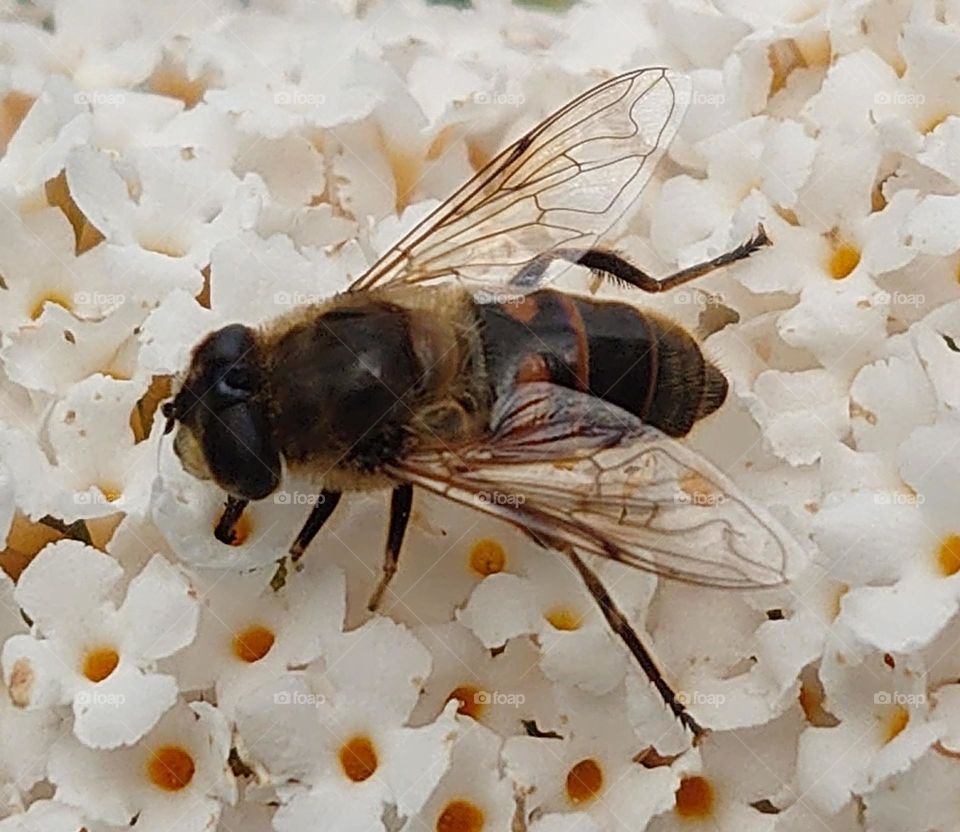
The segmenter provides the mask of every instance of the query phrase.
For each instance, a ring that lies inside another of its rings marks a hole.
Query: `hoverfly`
[[[730,251],[659,280],[597,243],[640,193],[676,131],[690,96],[689,81],[665,68],[645,68],[616,76],[579,96],[510,145],[343,292],[326,302],[296,309],[260,330],[234,323],[211,334],[197,346],[175,398],[164,406],[168,432],[179,422],[174,448],[188,473],[215,481],[228,495],[216,535],[227,542],[247,502],[268,497],[280,484],[282,467],[312,475],[322,493],[288,552],[297,561],[348,491],[392,488],[383,574],[369,604],[375,609],[396,569],[416,487],[505,519],[571,560],[611,627],[630,650],[673,713],[697,737],[704,731],[683,706],[583,555],[597,555],[660,575],[707,586],[753,588],[781,585],[802,552],[785,530],[712,465],[675,440],[724,403],[728,382],[681,326],[630,305],[548,289],[552,262],[574,263],[645,292],[663,292],[746,257],[769,242],[763,231]],[[523,496],[506,504],[475,499],[493,491]]]

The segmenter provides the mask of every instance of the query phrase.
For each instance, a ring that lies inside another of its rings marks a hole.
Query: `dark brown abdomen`
[[[487,374],[495,397],[503,395],[519,382],[548,381],[595,395],[632,413],[672,436],[684,436],[699,419],[719,408],[727,394],[727,382],[721,372],[704,358],[695,340],[681,327],[657,316],[621,303],[583,299],[547,289],[498,303],[478,304]]]

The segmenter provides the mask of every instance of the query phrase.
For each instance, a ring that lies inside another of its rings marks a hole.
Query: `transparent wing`
[[[458,277],[467,284],[503,284],[539,255],[554,248],[591,247],[639,195],[676,132],[690,98],[690,80],[662,67],[634,70],[607,81],[579,96],[507,148],[393,247],[374,266],[351,285],[350,291],[366,290],[394,283],[414,284]]]
[[[748,499],[732,481],[702,457],[628,413],[591,396],[550,384],[524,384],[495,414],[492,435],[482,443],[450,452],[414,455],[397,468],[395,475],[416,485],[530,529],[548,541],[552,539],[663,576],[709,586],[755,589],[780,585],[798,572],[806,557],[799,545],[768,512]]]

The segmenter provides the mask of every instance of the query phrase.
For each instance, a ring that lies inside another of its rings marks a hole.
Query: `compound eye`
[[[260,500],[272,493],[278,485],[281,471],[280,458],[272,439],[268,422],[262,409],[253,405],[241,403],[224,409],[209,418],[203,434],[204,454],[214,478],[228,492],[245,499]]]

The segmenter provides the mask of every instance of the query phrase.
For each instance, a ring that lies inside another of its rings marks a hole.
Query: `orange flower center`
[[[119,654],[113,647],[99,647],[88,651],[83,658],[82,673],[91,682],[98,683],[109,677],[119,664]]]
[[[191,782],[195,772],[195,765],[193,757],[185,750],[179,746],[173,745],[166,745],[154,750],[147,764],[147,775],[150,782],[162,790],[171,792],[178,791],[186,787]]]
[[[233,642],[233,653],[241,660],[248,663],[254,663],[265,657],[274,644],[275,636],[271,630],[261,625],[252,625],[234,635]]]
[[[937,554],[937,560],[939,569],[944,576],[951,576],[960,571],[960,535],[954,534],[949,534],[940,544]]]
[[[341,766],[346,776],[353,782],[362,782],[368,779],[376,770],[378,766],[378,759],[375,747],[369,738],[361,735],[350,739],[340,748],[339,757]]]
[[[459,714],[475,719],[479,719],[485,709],[485,704],[480,690],[474,686],[466,685],[462,685],[454,689],[447,697],[447,702],[456,699],[460,704],[457,710]]]
[[[714,802],[714,792],[713,787],[709,780],[701,776],[691,776],[683,779],[675,795],[675,813],[684,818],[706,818],[712,813]]]
[[[439,816],[436,823],[436,832],[480,832],[484,827],[485,816],[483,811],[476,805],[466,800],[456,799],[447,804]]]
[[[566,781],[566,793],[571,803],[578,805],[589,802],[596,798],[602,789],[604,782],[603,772],[598,762],[591,758],[587,758],[574,765],[567,774]]]

